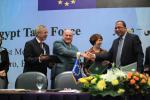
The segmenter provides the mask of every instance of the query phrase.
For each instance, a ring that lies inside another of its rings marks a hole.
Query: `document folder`
[[[62,63],[60,59],[55,55],[49,55],[49,60],[47,60],[51,63]]]
[[[132,63],[128,65],[124,66],[120,66],[120,69],[125,72],[135,72],[137,69],[137,62],[133,62],[135,63]]]

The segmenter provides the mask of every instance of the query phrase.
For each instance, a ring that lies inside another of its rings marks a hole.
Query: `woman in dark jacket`
[[[9,69],[9,58],[8,54],[7,49],[2,47],[1,44],[2,46],[2,37],[0,34],[0,89],[6,89],[8,86],[8,82],[7,73]]]
[[[85,58],[84,63],[84,71],[87,76],[89,76],[91,74],[101,74],[106,72],[109,66],[110,68],[111,66],[110,62],[106,60],[99,62],[94,62],[91,60],[86,60]],[[101,48],[102,40],[103,42],[103,38],[100,34],[96,33],[98,34],[93,34],[90,38],[89,40],[92,45],[92,47],[86,52],[88,52],[98,55],[105,53],[107,53],[107,51]]]

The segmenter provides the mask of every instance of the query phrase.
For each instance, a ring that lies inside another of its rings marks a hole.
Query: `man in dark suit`
[[[142,72],[143,72],[143,60],[144,56],[141,44],[141,42],[138,36],[134,34],[131,34],[127,32],[126,23],[124,21],[120,20],[116,22],[115,27],[115,32],[118,36],[118,38],[114,40],[111,48],[107,54],[99,55],[94,55],[88,54],[89,58],[95,58],[96,61],[98,61],[106,59],[110,60],[110,61],[115,63],[117,67],[124,66],[128,65],[132,63],[137,62],[137,71]]]
[[[150,75],[150,46],[146,48],[145,59],[144,68],[145,66],[144,71]]]
[[[36,31],[36,37],[33,39],[27,42],[26,43],[24,49],[24,58],[25,64],[23,73],[24,72],[34,71],[41,72],[46,75],[47,73],[47,67],[49,66],[48,59],[49,51],[49,47],[45,42],[44,44],[44,40],[47,38],[48,32],[48,31],[46,27],[42,25],[38,25],[40,26],[37,26]]]

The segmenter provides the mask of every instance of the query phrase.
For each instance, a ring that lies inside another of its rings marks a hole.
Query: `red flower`
[[[137,82],[133,79],[131,79],[130,82],[131,85],[133,85]]]

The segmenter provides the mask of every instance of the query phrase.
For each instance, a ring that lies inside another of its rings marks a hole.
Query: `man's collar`
[[[122,39],[125,39],[127,32],[125,32],[125,33],[122,37]]]
[[[41,41],[36,37],[37,42],[40,43],[44,41]]]

